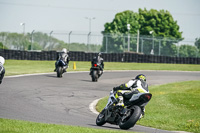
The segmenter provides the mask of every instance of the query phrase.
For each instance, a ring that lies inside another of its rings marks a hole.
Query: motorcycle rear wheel
[[[63,73],[62,67],[58,67],[57,70],[57,77],[62,77],[62,73]]]
[[[92,80],[93,82],[97,82],[98,80],[98,75],[96,70],[93,70],[92,73],[91,78],[92,76]]]
[[[140,117],[141,113],[142,112],[140,107],[138,106],[133,106],[130,110],[129,108],[130,114],[127,116],[123,116],[119,123],[119,127],[122,129],[126,130],[134,126]]]

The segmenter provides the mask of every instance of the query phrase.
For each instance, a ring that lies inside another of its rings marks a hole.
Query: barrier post
[[[76,63],[74,61],[73,65],[73,69],[76,70]]]

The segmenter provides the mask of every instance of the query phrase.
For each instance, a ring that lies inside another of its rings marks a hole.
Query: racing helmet
[[[5,59],[1,56],[0,57],[0,63],[3,65],[5,63]]]
[[[136,76],[135,79],[140,79],[146,82],[146,76],[144,74],[140,74]]]
[[[98,53],[98,57],[99,55],[101,58],[102,53]]]
[[[65,47],[64,49],[63,47],[62,52],[67,53],[67,49]]]

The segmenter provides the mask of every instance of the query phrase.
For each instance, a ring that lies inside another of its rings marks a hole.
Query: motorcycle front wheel
[[[96,120],[96,125],[101,126],[105,124],[106,123],[105,119],[105,115],[103,110],[97,117]]]
[[[119,123],[119,127],[122,129],[126,130],[134,126],[140,117],[141,113],[141,108],[138,106],[133,106],[132,108],[128,110],[126,114],[124,114],[124,115],[120,121]]]

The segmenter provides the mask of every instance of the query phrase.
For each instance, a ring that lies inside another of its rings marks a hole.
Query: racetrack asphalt
[[[109,95],[110,90],[114,87],[126,82],[133,78],[138,74],[142,73],[147,76],[147,83],[150,85],[157,85],[174,82],[183,81],[196,80],[200,80],[200,72],[189,72],[167,71],[105,71],[104,73],[97,82],[92,82],[90,77],[89,72],[73,72],[65,73],[62,78],[57,78],[56,73],[27,76],[12,77],[12,76],[4,78],[3,82],[0,86],[0,118],[4,118],[22,120],[44,123],[48,123],[80,126],[87,127],[108,129],[115,130],[121,130],[117,125],[106,124],[100,127],[96,126],[95,122],[97,115],[91,112],[88,106],[95,100]],[[129,131],[152,133],[171,133],[172,131],[161,130],[153,128],[136,125],[134,127],[128,130]]]

